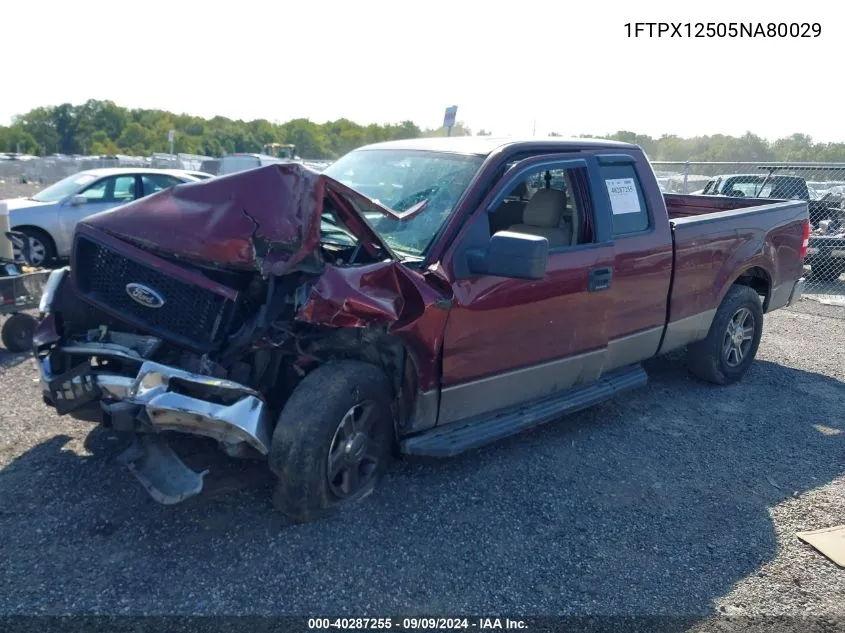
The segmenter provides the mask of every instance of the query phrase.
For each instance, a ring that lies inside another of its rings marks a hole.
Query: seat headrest
[[[515,186],[510,195],[517,198],[523,199],[527,196],[528,192],[528,187],[525,181],[521,181]]]
[[[566,207],[567,197],[563,191],[555,189],[539,189],[527,203],[523,213],[523,224],[544,228],[555,228],[559,227],[562,215]]]

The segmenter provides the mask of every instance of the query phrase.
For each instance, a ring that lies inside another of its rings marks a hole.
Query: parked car
[[[824,191],[820,199],[825,202],[830,210],[829,219],[820,221],[813,229],[810,236],[808,246],[808,253],[804,263],[810,266],[812,279],[816,281],[827,282],[836,281],[841,275],[845,274],[845,185],[835,185]]]
[[[206,173],[213,175],[217,175],[219,171],[220,165],[220,159],[206,159],[201,162],[199,166],[201,172]]]
[[[724,195],[734,197],[741,197],[807,201],[812,226],[817,226],[820,221],[830,218],[835,206],[827,199],[817,197],[816,193],[810,190],[804,177],[790,175],[757,173],[759,174],[729,174],[717,176],[710,180],[703,190],[702,195]]]
[[[161,192],[77,224],[71,266],[52,273],[41,306],[43,317],[33,338],[44,400],[62,414],[98,421],[135,439],[120,457],[156,501],[173,504],[202,491],[203,474],[190,470],[167,444],[163,430],[212,437],[231,456],[264,458],[277,478],[275,506],[299,521],[335,512],[372,492],[393,453],[448,457],[552,420],[647,383],[641,361],[689,345],[688,368],[696,377],[722,386],[740,380],[752,364],[763,332],[764,315],[798,300],[803,290],[802,264],[809,231],[807,203],[661,193],[646,156],[638,146],[610,141],[441,137],[381,143],[352,151],[319,174],[296,163],[274,165]],[[379,185],[379,203],[336,179],[350,173],[357,186]]]
[[[220,160],[217,174],[222,176],[268,165],[290,162],[289,160],[269,155],[248,153],[237,153],[223,156]]]
[[[71,251],[73,231],[77,222],[96,213],[113,208],[175,185],[200,181],[202,173],[180,170],[141,168],[103,168],[82,171],[65,178],[27,198],[9,199],[1,202],[8,210],[12,229],[28,235],[33,265],[38,266],[50,265],[57,259],[67,258]],[[21,253],[16,248],[15,255],[17,261],[22,261]]]
[[[818,229],[813,230],[808,243],[808,252],[805,262],[811,269],[811,277],[814,281],[827,282],[834,282],[845,273],[845,222],[840,221],[823,221]]]
[[[212,178],[216,175],[214,174],[201,171],[189,170],[179,170],[183,173],[188,176],[192,176],[198,180],[204,180]]]

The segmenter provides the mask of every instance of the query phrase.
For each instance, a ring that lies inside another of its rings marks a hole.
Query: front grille
[[[116,314],[128,322],[164,338],[203,351],[213,348],[223,337],[234,309],[234,303],[226,297],[188,282],[183,281],[128,257],[112,249],[80,235],[76,241],[73,267],[78,291],[90,302]],[[142,305],[131,298],[126,290],[129,283],[141,284],[153,289],[163,297],[165,302],[161,308],[153,308]]]

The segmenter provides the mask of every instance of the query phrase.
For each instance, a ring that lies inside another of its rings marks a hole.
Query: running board
[[[551,395],[540,400],[511,407],[493,413],[470,418],[430,430],[402,441],[400,445],[402,452],[411,455],[435,457],[450,457],[465,451],[477,448],[519,433],[529,428],[555,420],[561,417],[598,404],[622,392],[644,386],[648,379],[646,371],[639,365],[608,373],[594,383]]]

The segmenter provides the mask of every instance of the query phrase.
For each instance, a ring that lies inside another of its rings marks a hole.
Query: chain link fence
[[[805,297],[829,304],[845,306],[845,163],[723,162],[677,162],[655,161],[653,165],[660,187],[664,192],[709,195],[720,195],[782,200],[802,200],[808,203],[812,228],[808,253],[805,263],[806,284]]]
[[[202,155],[155,153],[148,157],[138,156],[125,156],[103,157],[94,156],[74,157],[42,157],[19,160],[0,160],[0,180],[9,183],[28,183],[46,186],[54,183],[66,177],[85,170],[110,167],[147,167],[163,169],[182,169],[207,172],[216,175],[220,159]],[[302,160],[305,165],[320,172],[334,161],[327,160]]]
[[[184,160],[178,155],[155,155],[151,157],[118,155],[111,157],[89,156],[75,157],[53,156],[14,160],[0,160],[0,179],[9,182],[20,182],[35,183],[46,186],[54,183],[66,177],[85,170],[114,167],[147,167],[189,169],[198,169],[198,161]]]
[[[150,167],[149,159],[142,157],[123,157],[116,159],[93,157],[69,158],[61,157],[43,157],[21,160],[8,160],[0,161],[0,179],[9,182],[24,182],[40,184],[46,186],[54,183],[66,177],[83,170],[107,167]]]

